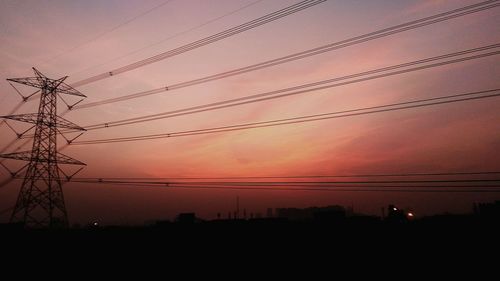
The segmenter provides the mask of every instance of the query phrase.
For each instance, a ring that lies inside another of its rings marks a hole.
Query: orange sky
[[[500,98],[292,125],[214,134],[137,142],[68,147],[64,153],[89,164],[80,176],[99,177],[148,176],[154,177],[388,173],[413,172],[500,171]],[[79,48],[73,48],[164,1],[4,1],[0,2],[0,79],[29,76],[33,65],[51,78],[69,75],[68,84],[174,48],[248,21],[297,2],[290,0],[262,1],[230,16],[115,61],[110,60],[164,39],[253,2],[249,0],[174,1]],[[331,0],[317,6],[221,41],[142,68],[78,88],[92,102],[198,78],[290,54],[411,20],[478,2],[457,0],[449,1],[335,1]],[[500,7],[490,10],[263,70],[142,98],[70,112],[64,117],[82,126],[171,110],[274,90],[500,42]],[[70,221],[86,222],[95,218],[107,223],[134,222],[172,217],[179,212],[194,211],[207,218],[233,210],[236,195],[248,211],[264,213],[267,207],[302,207],[333,204],[354,205],[359,211],[379,214],[380,207],[392,203],[410,207],[424,213],[451,211],[468,211],[474,201],[500,199],[497,195],[473,194],[422,194],[328,193],[272,191],[201,191],[69,184],[64,187]],[[169,132],[299,116],[486,89],[498,87],[500,68],[498,55],[472,61],[264,102],[127,126],[87,132],[80,140]],[[20,100],[5,80],[0,83],[0,114],[8,113]],[[15,201],[20,181],[0,189],[0,206],[8,206]],[[16,137],[4,125],[0,130],[2,148]],[[20,112],[35,112],[36,101],[21,108]],[[0,171],[0,179],[8,178],[6,171]]]

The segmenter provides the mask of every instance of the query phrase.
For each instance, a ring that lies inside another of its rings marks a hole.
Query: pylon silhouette
[[[29,161],[24,179],[14,208],[10,219],[11,223],[24,223],[25,227],[35,228],[54,227],[68,227],[68,218],[61,184],[60,171],[66,175],[57,164],[64,164],[85,165],[84,163],[57,152],[57,135],[60,131],[59,127],[73,131],[84,131],[85,129],[57,115],[57,97],[62,94],[78,96],[83,98],[87,97],[65,83],[66,76],[56,80],[48,78],[34,68],[35,77],[17,78],[7,79],[8,81],[26,85],[40,89],[40,101],[38,113],[1,116],[3,118],[25,122],[34,124],[35,130],[32,150],[5,154],[0,154],[0,157]]]

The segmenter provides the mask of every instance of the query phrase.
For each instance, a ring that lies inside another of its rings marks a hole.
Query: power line
[[[333,192],[379,192],[414,193],[496,193],[500,192],[500,189],[473,189],[469,190],[457,189],[440,190],[430,189],[338,189],[310,188],[269,188],[249,187],[251,188],[243,187],[230,187],[216,186],[212,187],[196,186],[175,186],[172,188],[193,189],[206,189],[247,190],[285,191],[310,191]]]
[[[366,189],[371,188],[369,189],[385,188],[383,189],[394,188],[410,190],[416,188],[423,188],[435,190],[445,190],[449,188],[463,189],[474,188],[486,188],[490,189],[495,188],[500,188],[499,184],[493,185],[379,185],[335,185],[314,185],[292,184],[284,184],[266,185],[250,184],[250,183],[242,185],[230,184],[215,184],[176,183],[172,184],[168,183],[152,183],[130,182],[123,181],[119,182],[108,181],[106,182],[84,181],[71,181],[78,183],[98,183],[105,184],[124,185],[147,186],[162,186],[166,187],[195,186],[210,188],[213,187],[225,187],[256,188],[256,189],[263,188],[269,189],[286,187],[291,188],[305,188],[312,189],[316,188],[327,189],[336,189],[349,188],[350,190],[354,190],[362,188]]]
[[[233,125],[193,130],[150,135],[143,135],[127,137],[79,141],[71,143],[77,145],[122,142],[157,139],[163,138],[187,136],[224,132],[267,127],[293,124],[338,118],[357,116],[399,110],[436,105],[487,98],[500,96],[499,89],[462,94],[412,101],[366,108],[357,109],[328,113],[266,121]],[[472,96],[470,95],[484,94],[488,95]],[[456,98],[449,100],[443,100],[451,97]],[[421,104],[414,103],[428,102]],[[462,97],[457,99],[456,97]]]
[[[405,23],[370,33],[354,37],[344,40],[301,52],[257,64],[213,75],[189,81],[183,82],[160,88],[141,92],[121,97],[104,100],[93,103],[82,104],[81,106],[75,106],[74,109],[85,108],[115,102],[126,100],[173,90],[198,84],[216,80],[280,64],[298,59],[305,58],[309,56],[349,46],[367,41],[420,27],[450,19],[485,10],[493,8],[498,6],[498,0],[486,1],[453,10],[428,17]],[[10,114],[16,113],[17,109],[14,109]],[[28,100],[35,98],[31,97]],[[492,5],[489,4],[496,3]]]
[[[498,2],[498,0],[493,1],[487,1],[467,6],[424,18],[412,21],[354,37],[307,50],[263,62],[240,68],[192,80],[169,85],[154,89],[103,100],[79,105],[74,107],[74,109],[81,109],[143,97],[160,93],[168,92],[187,87],[218,80],[274,66],[293,61],[324,53],[392,35],[452,19],[478,12],[498,7],[499,3],[491,5],[494,2]]]
[[[68,179],[67,182],[88,182],[111,183],[125,183],[148,184],[171,185],[189,184],[192,185],[219,185],[242,186],[285,186],[289,185],[304,186],[320,186],[343,187],[352,187],[363,186],[382,187],[381,184],[386,184],[386,187],[411,187],[416,184],[419,184],[419,187],[447,187],[451,184],[469,184],[467,185],[453,185],[453,187],[473,187],[477,186],[490,187],[488,184],[500,184],[500,179],[457,179],[437,180],[433,179],[417,180],[381,180],[359,181],[284,181],[215,181],[201,181],[197,182],[189,181],[148,181],[118,180],[90,179],[84,180],[76,178],[78,179]],[[448,184],[446,185],[436,185],[430,186],[427,184]],[[399,184],[398,186],[394,186],[394,184]],[[18,176],[16,179],[20,179]]]
[[[130,118],[85,126],[85,129],[92,130],[132,124],[174,117],[226,108],[236,106],[273,99],[306,93],[336,87],[343,86],[396,75],[404,74],[410,72],[417,71],[480,58],[499,54],[500,51],[487,53],[451,60],[451,58],[475,53],[500,47],[500,44],[494,44],[488,46],[452,53],[396,65],[348,75],[295,86],[277,90],[216,102],[165,112]],[[425,64],[431,62],[438,61],[445,59],[449,60],[430,64]],[[416,66],[412,68],[407,68],[411,66]]]
[[[161,40],[143,47],[114,58],[98,65],[91,66],[73,73],[73,76],[84,71],[105,65],[111,62],[113,62],[124,58],[137,53],[141,51],[157,45],[165,42],[198,29],[212,23],[241,11],[249,7],[259,3],[264,0],[257,0],[222,15],[202,23],[186,30],[181,31]]]
[[[78,81],[72,84],[73,87],[76,87],[91,83],[142,67],[189,51],[221,40],[243,32],[277,20],[321,3],[327,0],[305,0],[298,3],[245,23],[218,33],[168,51],[156,55],[100,74]]]
[[[445,184],[454,183],[479,183],[483,184],[490,183],[500,183],[500,179],[451,179],[441,180],[433,179],[431,180],[428,179],[424,180],[381,180],[359,181],[284,181],[255,181],[247,182],[237,181],[239,182],[232,181],[230,182],[226,181],[212,182],[214,181],[186,182],[170,181],[166,182],[152,181],[133,181],[135,183],[152,184],[191,184],[202,185],[206,184],[211,185],[240,185],[263,186],[297,184],[304,186],[313,185],[332,185],[341,184],[348,185],[371,184],[428,184],[447,183]],[[116,180],[107,180],[106,183],[127,183],[132,181]],[[104,182],[101,178],[98,182]]]
[[[224,177],[112,177],[90,178],[79,177],[81,178],[75,178],[75,180],[114,180],[153,180],[178,179],[191,180],[214,179],[220,180],[227,179],[278,179],[301,178],[355,178],[378,177],[411,177],[434,176],[459,176],[492,175],[500,174],[500,171],[480,171],[476,172],[454,172],[444,173],[446,172],[438,173],[423,173],[419,172],[407,173],[383,174],[367,174],[335,175],[310,175],[288,176],[246,176]]]
[[[160,93],[165,91],[169,91],[212,81],[261,69],[304,58],[311,56],[365,42],[371,40],[395,34],[447,20],[494,8],[500,5],[498,3],[491,5],[493,3],[498,2],[498,0],[491,0],[463,7],[442,13],[405,23],[390,27],[366,34],[354,37],[315,48],[253,65],[189,81],[179,83],[155,89],[132,94],[121,97],[108,99],[91,103],[83,104],[73,108],[78,109],[91,107],[103,104],[111,103]],[[256,1],[248,5],[223,16],[223,17],[238,11],[251,5],[261,1]]]
[[[308,188],[292,187],[294,188],[286,187],[256,187],[234,186],[215,185],[213,186],[193,185],[187,184],[166,185],[150,184],[143,184],[132,182],[126,182],[116,183],[106,182],[74,181],[79,183],[94,184],[128,185],[138,187],[136,186],[153,187],[162,187],[170,189],[174,188],[179,189],[210,189],[233,190],[238,190],[281,191],[319,191],[342,192],[399,192],[422,193],[495,193],[500,192],[500,186],[491,186],[487,188],[475,186],[466,186],[462,188],[446,188],[438,189],[421,187],[423,186],[407,187],[403,188],[399,187],[387,189],[375,188],[329,188],[323,187],[319,188],[313,187]]]
[[[74,51],[93,42],[94,42],[101,38],[105,35],[110,33],[136,20],[141,17],[146,15],[164,6],[173,0],[167,0],[139,14],[134,16],[115,26],[109,29],[102,32],[88,40],[84,42],[74,46],[58,54],[47,60],[43,61],[45,63],[50,62],[66,54]]]
[[[85,129],[92,130],[127,125],[192,114],[221,109],[274,99],[312,92],[330,88],[343,86],[406,73],[437,67],[500,54],[498,50],[493,52],[474,55],[451,60],[451,58],[476,53],[487,50],[500,48],[500,43],[487,46],[448,54],[391,66],[363,72],[324,80],[311,83],[308,83],[282,89],[216,102],[191,107],[170,111],[131,118],[85,126]],[[437,61],[447,59],[447,61],[438,62],[431,64],[425,64],[431,62]],[[407,68],[411,66],[415,66],[412,68]]]
[[[287,176],[245,176],[223,177],[85,177],[73,178],[67,181],[85,181],[112,182],[116,183],[123,182],[146,183],[165,184],[197,184],[201,183],[206,184],[233,184],[237,183],[258,184],[284,184],[289,183],[304,184],[321,184],[330,183],[357,184],[361,184],[400,183],[449,183],[453,182],[458,183],[491,182],[500,181],[500,179],[483,178],[481,179],[474,178],[478,176],[486,177],[494,175],[500,175],[500,171],[478,171],[474,172],[450,172],[430,173],[414,172],[410,173],[376,174],[357,174],[309,175]],[[425,177],[425,181],[419,180],[402,180],[376,181],[372,180],[368,181],[311,181],[312,179],[347,178],[395,178],[393,177],[420,178]],[[254,180],[269,180],[272,179],[306,179],[310,181],[283,181],[260,182]],[[244,181],[230,182],[226,181],[218,182],[211,181],[193,182],[193,180],[251,180],[253,181]],[[437,177],[454,177],[451,179],[439,180],[433,179]],[[470,177],[465,179],[459,179],[464,176]],[[16,179],[22,179],[19,175]]]
[[[336,42],[312,49],[271,60],[257,64],[213,75],[189,81],[179,83],[151,90],[141,92],[120,97],[75,106],[74,109],[79,109],[141,97],[168,91],[225,78],[276,65],[330,51],[390,35],[424,26],[473,13],[497,7],[499,3],[489,5],[499,1],[497,0],[487,1],[467,6],[446,12],[405,23],[362,35]],[[27,99],[32,100],[34,96]],[[11,114],[16,113],[15,109]],[[256,4],[255,2],[248,5]]]
[[[196,182],[189,181],[185,182],[170,182],[118,180],[88,179],[76,178],[78,179],[66,180],[66,182],[118,185],[127,185],[131,186],[179,188],[220,189],[263,190],[317,191],[372,192],[442,192],[446,193],[453,192],[500,192],[500,179],[458,179],[436,180],[386,180],[356,181],[311,181],[307,182],[301,181],[273,181],[263,182],[247,181],[229,182],[225,181],[221,182],[208,181]],[[499,174],[500,172],[478,172],[462,173],[415,173],[410,175],[458,175]],[[389,174],[392,176],[401,176],[401,174]],[[378,176],[387,176],[385,175],[375,175]]]

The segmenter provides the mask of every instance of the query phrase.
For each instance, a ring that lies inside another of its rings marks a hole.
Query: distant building
[[[330,207],[323,208],[319,208],[313,212],[313,216],[316,221],[326,221],[324,222],[333,221],[341,221],[345,219],[346,217],[346,209],[340,206],[328,206]]]
[[[268,218],[272,218],[273,216],[273,209],[272,208],[268,208],[267,211],[267,216]]]
[[[194,224],[197,220],[195,213],[181,213],[177,216],[176,221],[177,223],[188,224]]]
[[[483,203],[475,204],[474,207],[474,212],[475,214],[485,218],[500,218],[500,201],[496,201],[492,203]]]
[[[285,218],[291,220],[318,220],[325,221],[340,220],[345,218],[347,213],[345,208],[341,206],[333,205],[334,206],[320,207],[313,207],[301,209],[297,208],[276,208],[276,217],[281,218]]]
[[[399,222],[401,223],[410,221],[414,219],[414,213],[410,211],[406,211],[391,204],[388,207],[387,217],[385,219],[386,221],[393,222]]]
[[[276,216],[280,218],[285,218],[291,220],[305,220],[312,219],[312,216],[313,217],[311,208],[304,209],[294,208],[276,208]]]

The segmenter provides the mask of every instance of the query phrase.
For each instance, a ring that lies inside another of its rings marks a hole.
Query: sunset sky
[[[377,114],[281,126],[212,134],[123,143],[69,146],[61,152],[88,164],[78,177],[202,177],[330,175],[500,171],[500,97]],[[4,79],[31,76],[33,66],[52,79],[68,75],[68,84],[138,61],[195,41],[299,2],[295,0],[173,0],[157,8],[165,0],[96,0],[82,1],[40,0],[26,1],[0,0],[0,115],[7,114],[20,103],[20,98]],[[106,79],[76,88],[88,97],[82,104],[153,89],[258,63],[475,3],[480,0],[330,0],[318,5],[209,45]],[[71,111],[63,117],[82,126],[157,113],[280,89],[492,44],[500,43],[500,7],[360,44],[268,68],[211,82],[131,100]],[[235,199],[239,197],[241,210],[265,214],[266,208],[323,206],[336,204],[354,207],[355,211],[379,215],[381,207],[391,203],[414,210],[418,215],[470,211],[473,203],[500,200],[500,193],[419,193],[333,192],[170,189],[159,187],[140,187],[69,183],[63,186],[70,222],[137,223],[158,219],[171,219],[181,212],[195,212],[201,217],[214,218],[219,211],[224,216],[235,209]],[[180,131],[316,114],[496,88],[500,86],[500,59],[498,55],[405,74],[241,106],[131,125],[86,132],[78,141]],[[0,188],[0,210],[14,204],[22,181],[14,181]],[[4,125],[0,129],[0,149],[15,140],[15,134]],[[22,106],[20,113],[36,112],[38,98]],[[8,172],[0,169],[0,182],[9,178]],[[19,163],[9,159],[5,163],[16,167]],[[0,221],[8,221],[8,214],[3,214]],[[32,89],[19,87],[26,95]],[[9,122],[20,129],[26,125]],[[65,111],[61,103],[59,114]]]

